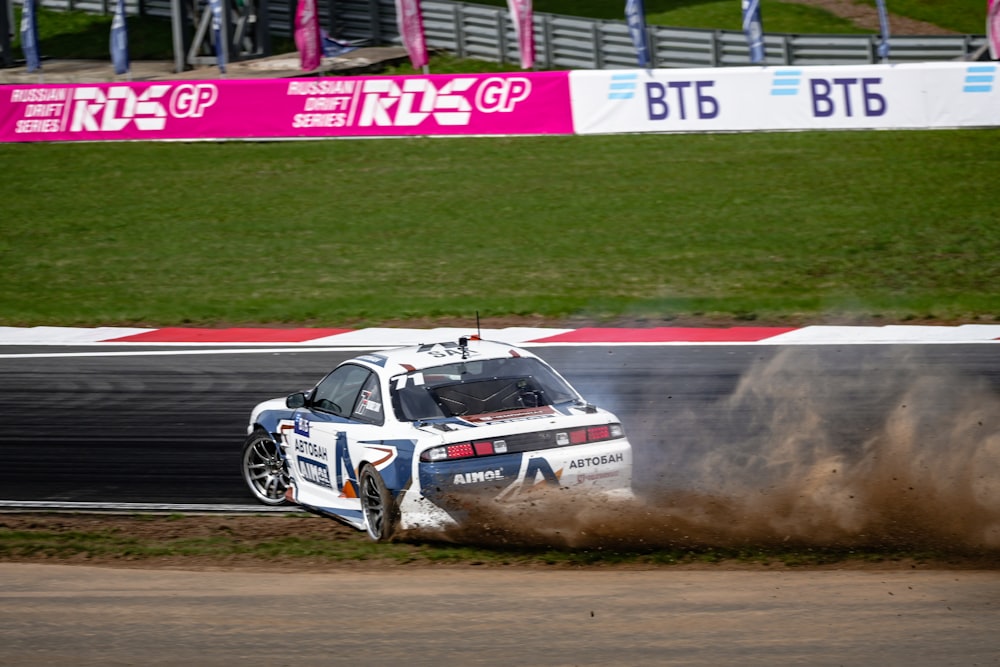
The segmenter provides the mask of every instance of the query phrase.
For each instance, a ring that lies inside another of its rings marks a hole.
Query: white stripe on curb
[[[0,327],[0,345],[65,345],[101,343],[109,339],[155,331],[155,329],[143,328],[126,328],[104,327],[94,328],[50,327],[41,326],[32,328]]]
[[[14,501],[0,500],[0,512],[30,512],[46,511],[71,512],[143,513],[221,513],[244,514],[269,514],[302,513],[303,509],[297,506],[236,505],[220,504],[182,504],[160,503],[126,503],[50,501]]]
[[[811,326],[775,336],[766,341],[770,344],[786,345],[791,344],[864,344],[965,343],[1000,342],[1000,325],[961,325],[956,327],[905,325],[888,325],[883,327],[820,326]]]

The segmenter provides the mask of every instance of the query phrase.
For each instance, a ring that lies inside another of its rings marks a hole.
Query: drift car
[[[467,519],[467,498],[511,504],[533,499],[548,488],[625,495],[631,493],[632,449],[616,416],[585,401],[556,371],[532,353],[501,343],[463,337],[457,341],[408,347],[361,355],[340,364],[311,390],[260,403],[252,411],[242,455],[242,475],[255,497],[266,504],[296,503],[313,512],[332,517],[366,532],[375,541],[386,541],[399,529],[442,529]]]

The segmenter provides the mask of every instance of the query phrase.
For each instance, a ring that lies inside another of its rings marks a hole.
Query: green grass
[[[733,0],[645,0],[646,17],[648,24],[679,27],[734,30],[742,30],[739,4]],[[799,4],[791,0],[764,0],[761,5],[763,23],[767,32],[810,34],[872,33],[876,31],[857,28],[849,21],[817,7]],[[972,34],[984,34],[985,3],[978,0],[889,0],[888,5],[891,12],[896,15],[920,19],[954,31]],[[624,3],[616,0],[533,0],[534,11],[538,12],[614,20],[624,20]],[[506,0],[477,0],[476,4],[506,6]],[[855,0],[873,5],[875,0]]]
[[[132,534],[125,525],[79,529],[41,525],[14,529],[0,525],[0,561],[88,562],[111,563],[123,561],[155,563],[167,559],[175,565],[187,562],[196,565],[211,561],[222,563],[277,563],[292,567],[297,562],[315,564],[464,565],[496,567],[538,566],[572,568],[595,566],[669,566],[691,564],[717,565],[729,562],[765,566],[788,567],[874,562],[934,562],[977,557],[987,567],[990,554],[937,553],[925,550],[843,547],[726,547],[695,545],[640,548],[579,548],[536,546],[467,545],[415,540],[380,544],[371,542],[364,533],[324,533],[318,526],[328,519],[304,518],[298,515],[285,517],[287,522],[302,522],[304,536],[282,535],[251,537],[222,530],[210,535],[190,536],[171,527],[173,519],[160,516],[132,517],[146,525],[140,535]]]
[[[14,166],[6,179],[4,233],[0,238],[0,324],[185,324],[266,323],[365,324],[405,317],[536,315],[559,317],[671,319],[692,316],[778,321],[848,318],[992,320],[1000,313],[995,262],[999,243],[985,178],[997,166],[993,131],[865,133],[365,141],[293,144],[1,146],[0,159]],[[39,22],[44,54],[54,57],[106,57],[110,17],[42,10]],[[739,29],[739,14],[728,0],[646,1],[651,23]],[[766,2],[765,19],[769,31],[836,32],[855,30],[827,12],[791,3]],[[982,15],[966,1],[893,0],[892,10],[972,33],[972,25],[949,20]],[[170,57],[169,23],[129,17],[133,59]],[[536,0],[535,11],[619,19],[622,3],[604,1]],[[434,72],[492,71],[499,66],[439,55],[430,64]],[[412,73],[407,63],[386,72]]]
[[[990,175],[1000,167],[996,130],[377,140],[282,143],[2,145],[4,218],[0,247],[0,325],[190,324],[255,323],[370,324],[408,317],[535,315],[586,318],[715,316],[746,321],[823,321],[844,316],[893,320],[995,321],[1000,311],[1000,233]]]
[[[110,49],[109,45],[112,16],[91,14],[80,11],[69,11],[63,12],[37,7],[37,20],[40,50],[44,57],[68,59],[110,59]],[[171,22],[151,17],[128,16],[127,21],[129,52],[131,60],[172,59]],[[16,57],[21,57],[20,33],[18,29],[11,44]],[[15,7],[15,25],[20,26],[21,7]]]
[[[40,51],[44,57],[62,59],[110,59],[110,30],[112,15],[91,14],[81,11],[58,11],[36,6]],[[172,30],[170,21],[154,17],[128,16],[126,20],[129,45],[130,60],[173,60]],[[294,52],[294,42],[286,38],[275,38],[272,45],[274,53]],[[15,57],[22,57],[19,30],[15,30],[12,46]],[[15,8],[15,26],[20,26],[21,7]]]
[[[742,19],[739,5],[731,0],[646,0],[645,4],[647,24],[655,25],[692,28],[742,30]],[[767,32],[812,33],[859,33],[868,32],[852,26],[851,22],[816,7],[772,0],[762,3],[762,15]],[[597,0],[578,2],[574,0],[534,0],[533,5],[534,11],[555,14],[624,21],[624,2]],[[506,6],[506,0],[477,0],[477,4]]]
[[[498,63],[484,60],[459,58],[446,52],[429,52],[429,71],[433,74],[457,74],[480,73],[509,72],[523,72],[519,63]],[[412,66],[408,59],[399,65],[387,64],[380,67],[378,74],[383,75],[410,75],[423,72]]]
[[[728,0],[713,0],[709,2],[689,3],[669,3],[664,1],[647,4],[647,23],[657,25],[742,31],[742,16],[738,6]],[[783,2],[763,2],[761,11],[763,24],[766,31],[772,33],[827,34],[859,34],[872,32],[855,26],[849,21],[816,7]],[[663,5],[663,10],[656,12],[655,7]]]

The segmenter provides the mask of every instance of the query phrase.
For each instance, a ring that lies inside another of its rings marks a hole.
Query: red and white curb
[[[592,327],[571,329],[518,327],[480,330],[481,338],[521,345],[692,345],[720,344],[731,345],[795,345],[993,343],[1000,342],[1000,324],[968,325],[953,326],[890,325],[879,327],[856,326],[754,327],[702,328],[696,327],[608,328]],[[155,345],[264,345],[377,348],[439,342],[476,334],[475,328],[392,329],[388,328],[343,329],[321,328],[109,328],[41,327],[0,327],[0,345]]]

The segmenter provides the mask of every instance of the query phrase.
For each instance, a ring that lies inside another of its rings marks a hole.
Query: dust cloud
[[[465,528],[449,537],[460,541],[614,549],[801,546],[827,548],[928,549],[957,552],[1000,551],[1000,405],[997,388],[984,376],[966,376],[919,358],[916,353],[856,354],[847,361],[833,352],[787,348],[750,366],[723,395],[697,401],[658,400],[628,427],[635,454],[634,500],[615,500],[554,494],[524,506],[475,505]],[[661,379],[650,378],[646,391],[667,398]]]

